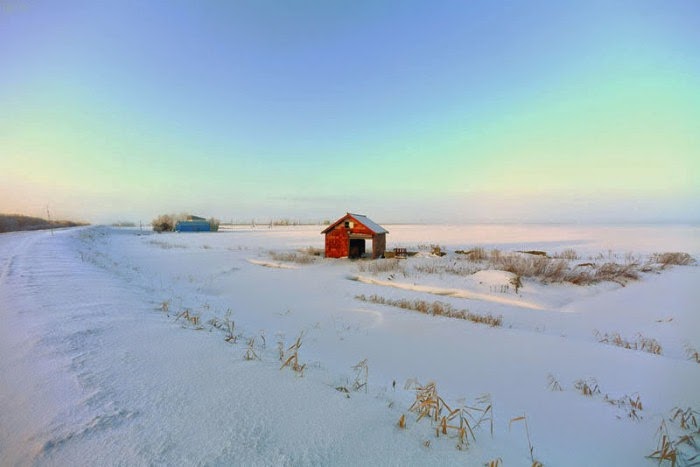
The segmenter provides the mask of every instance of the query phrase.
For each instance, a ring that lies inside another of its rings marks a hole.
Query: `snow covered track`
[[[95,227],[60,231],[0,235],[0,465],[478,465],[501,456],[506,465],[526,465],[529,459],[526,437],[516,426],[508,430],[509,419],[526,413],[536,457],[547,465],[590,465],[645,466],[644,456],[657,448],[653,433],[674,406],[700,408],[700,366],[684,357],[683,344],[700,345],[698,314],[700,267],[678,267],[622,287],[614,284],[597,288],[540,286],[528,282],[520,294],[490,293],[489,277],[447,278],[411,276],[423,289],[407,282],[403,288],[379,275],[350,282],[358,266],[348,261],[319,259],[309,264],[279,263],[294,268],[261,267],[272,248],[293,251],[318,241],[318,229],[181,235]],[[440,395],[455,406],[489,392],[494,404],[494,438],[481,429],[468,451],[456,451],[454,439],[436,438],[430,423],[406,412],[415,395],[402,384],[414,376],[424,383],[435,379]],[[440,300],[481,313],[503,314],[504,326],[497,328],[357,301],[354,296],[380,292],[392,299],[441,296]],[[592,329],[633,337],[638,333],[660,340],[664,355],[653,355],[597,342]],[[302,379],[289,369],[280,370],[277,341],[287,346],[303,331],[299,359],[308,366]],[[644,405],[640,420],[629,420],[624,410],[603,401],[605,393],[615,398],[637,393]],[[352,365],[365,358],[369,361],[369,392],[338,392],[335,387],[352,386]],[[587,398],[574,388],[574,380],[595,377],[603,393]],[[235,323],[236,344],[225,341],[221,323],[229,316]],[[252,337],[260,360],[245,361],[243,356]],[[547,376],[552,373],[564,390],[556,393],[547,389]],[[198,318],[197,325],[178,317],[184,310]],[[401,414],[406,414],[407,430],[395,426]]]

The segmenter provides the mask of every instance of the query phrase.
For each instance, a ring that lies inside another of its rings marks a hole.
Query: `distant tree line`
[[[79,226],[88,224],[78,222],[63,220],[59,220],[51,221],[41,218],[27,216],[15,214],[0,214],[0,233],[16,231],[25,231],[38,230]]]

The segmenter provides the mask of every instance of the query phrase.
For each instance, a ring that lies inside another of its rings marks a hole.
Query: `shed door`
[[[365,252],[365,239],[349,239],[349,258],[359,258],[363,256]]]

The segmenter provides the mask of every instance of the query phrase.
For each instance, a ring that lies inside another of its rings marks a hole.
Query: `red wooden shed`
[[[381,257],[384,253],[386,248],[386,235],[388,231],[363,215],[348,213],[331,224],[321,233],[325,235],[325,258],[340,258],[344,257],[355,258],[362,257],[365,253],[365,241],[368,239],[372,241],[372,252],[371,256],[373,259]]]

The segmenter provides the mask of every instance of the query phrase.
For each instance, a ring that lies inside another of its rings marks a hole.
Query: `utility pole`
[[[51,218],[50,213],[49,206],[47,203],[46,210],[47,214],[47,218],[50,228],[52,237],[54,235],[53,226],[51,222]]]

